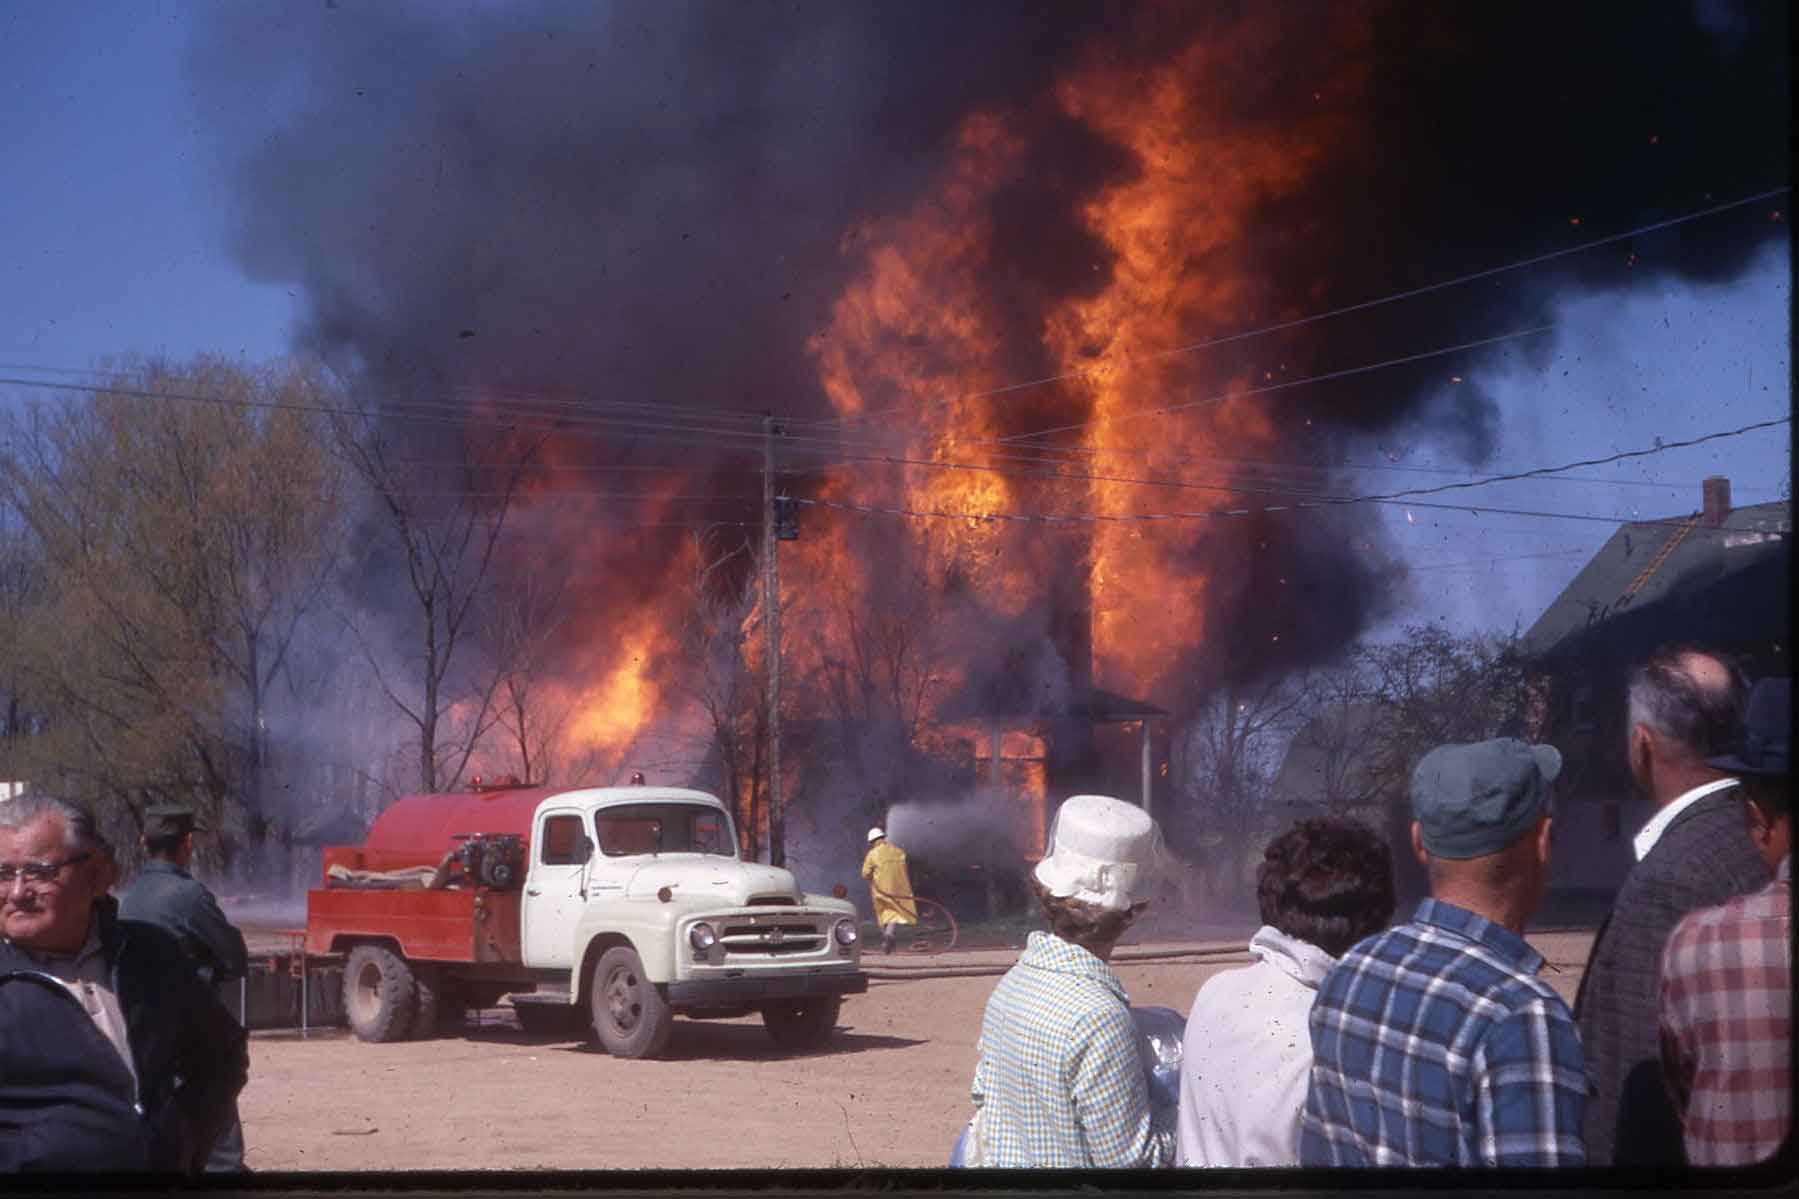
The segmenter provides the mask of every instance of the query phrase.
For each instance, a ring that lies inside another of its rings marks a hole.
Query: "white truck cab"
[[[740,860],[730,812],[716,797],[695,790],[636,785],[561,792],[543,799],[534,813],[520,911],[522,964],[541,980],[537,995],[515,995],[513,1005],[526,1025],[589,1015],[598,1040],[615,1056],[650,1057],[666,1046],[675,1012],[704,1019],[760,1013],[776,1043],[795,1048],[819,1043],[832,1033],[843,995],[864,992],[856,909],[847,899],[801,892],[790,871]]]

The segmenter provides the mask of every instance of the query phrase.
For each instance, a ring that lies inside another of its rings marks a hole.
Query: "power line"
[[[652,401],[607,399],[571,391],[452,383],[432,386],[432,390],[443,394],[538,404],[551,409],[572,409],[580,413],[596,408],[664,415],[690,414],[706,419],[739,421],[754,424],[759,431],[764,415],[731,408],[683,405],[671,414],[667,408]],[[142,365],[126,364],[114,369],[75,367],[0,361],[0,370],[96,377],[104,381],[120,380],[141,369]],[[453,408],[444,401],[423,401],[407,398],[405,394],[390,387],[379,391],[361,390],[365,397],[399,403],[431,403]],[[112,390],[103,381],[98,390]]]
[[[1251,495],[1298,496],[1308,502],[1289,506],[1312,507],[1371,502],[1407,502],[1408,493],[1338,496],[1290,487],[1253,487],[1223,483],[1203,483],[1176,479],[1131,477],[1096,473],[1053,470],[1027,471],[1006,471],[971,464],[887,457],[879,460],[932,467],[1075,481],[1098,482]],[[1550,467],[1511,476],[1496,476],[1459,485],[1468,488],[1530,477],[1534,474],[1570,468]],[[1410,507],[1501,512],[1510,510],[1484,505],[1460,506],[1410,502]],[[1781,421],[1777,420],[1705,436],[1699,441],[1739,435]],[[1619,456],[1649,456],[1693,443],[1668,444]],[[1177,518],[1193,514],[1148,514],[1140,519]],[[1276,511],[1290,505],[1262,508],[1256,511]],[[980,520],[984,514],[956,514]],[[1420,495],[1436,489],[1420,489]],[[1615,518],[1593,517],[1589,519],[1611,520]]]
[[[1406,569],[1412,573],[1426,571],[1466,569],[1488,567],[1503,563],[1512,563],[1524,561],[1581,556],[1590,556],[1594,552],[1589,548],[1538,553],[1500,556],[1492,558],[1450,563],[1428,563],[1421,565],[1408,565]]]
[[[1266,394],[1304,385],[1355,376],[1378,370],[1485,347],[1553,331],[1555,326],[1549,324],[1365,365],[1238,391],[1221,393],[1204,399],[1063,425],[998,439],[1003,444],[1015,444],[1060,433],[1098,426],[1114,425],[1151,416],[1163,416],[1196,408],[1213,406],[1232,400]]]
[[[956,520],[971,523],[1018,522],[1068,525],[1239,518],[1260,514],[1307,510],[1363,501],[1353,497],[1338,500],[1335,504],[1311,502],[1243,509],[1123,514],[1051,514],[922,510],[795,497],[792,501],[797,505],[894,516]],[[1685,520],[1672,518],[1636,520],[1597,515],[1430,502],[1410,503],[1404,501],[1370,500],[1366,502],[1403,504],[1411,508],[1582,521],[1619,525],[1678,528],[1685,526]],[[1720,527],[1693,532],[1734,533],[1744,529]],[[1767,535],[1785,537],[1785,532]]]
[[[1085,376],[1120,365],[1148,361],[1204,350],[1394,303],[1533,266],[1758,203],[1791,191],[1790,185],[1770,189],[1754,195],[1518,261],[1294,319],[1160,351],[1125,357],[1106,367],[1089,367],[935,401],[938,406],[996,397]],[[880,412],[857,417],[839,418],[839,423],[853,423]]]
[[[1607,456],[1554,466],[1460,482],[1442,484],[1432,487],[1403,490],[1384,494],[1358,497],[1360,501],[1389,500],[1469,489],[1497,483],[1519,481],[1584,467],[1604,465],[1623,460],[1649,456],[1790,423],[1792,418],[1785,416],[1751,424],[1730,430],[1716,432],[1689,439],[1671,442],[1657,441],[1657,445],[1646,449],[1618,452]]]
[[[1614,517],[1517,509],[1486,505],[1460,505],[1418,501],[1410,497],[1519,480],[1563,470],[1667,452],[1790,422],[1788,416],[1675,442],[1661,442],[1648,449],[1618,452],[1614,455],[1561,466],[1540,468],[1471,482],[1387,494],[1346,496],[1309,496],[1297,503],[1265,506],[1261,508],[1188,512],[1120,514],[1088,513],[1054,514],[1022,513],[956,513],[849,504],[838,501],[799,499],[795,503],[894,515],[989,522],[998,520],[1050,523],[1100,523],[1217,518],[1367,503],[1401,504],[1408,508],[1474,512],[1560,519],[1598,521],[1610,524],[1666,525],[1679,528],[1684,522],[1670,519],[1625,521]],[[1252,488],[1147,480],[1109,480],[1104,476],[1089,476],[1099,481],[1158,482],[1167,486],[1257,494],[1267,492]],[[1066,478],[1082,478],[1078,475],[1057,475]]]
[[[1400,502],[1410,497],[1547,475],[1565,470],[1656,454],[1783,423],[1791,418],[1781,418],[1682,442],[1665,443],[1649,449],[1626,452],[1557,467],[1549,467],[1428,488],[1365,496],[1334,496],[1292,487],[1258,488],[1160,478],[1139,478],[1090,472],[1073,472],[1056,469],[1007,471],[996,467],[931,459],[904,458],[891,455],[841,455],[852,461],[865,461],[1045,478],[1256,495],[1296,495],[1307,501],[1296,505],[1269,506],[1256,511],[1277,511],[1292,507],[1311,507],[1370,502]],[[233,397],[209,397],[148,390],[1,378],[0,383],[11,382],[54,389],[129,395],[149,399],[171,399],[262,408],[293,408],[367,416],[362,410],[288,404],[281,401],[262,401]],[[1103,519],[1184,519],[1199,515],[1192,513],[1167,513]],[[997,514],[909,513],[965,519],[1001,519]],[[1059,466],[1059,460],[1024,454],[998,456],[1020,462],[1047,462]],[[1570,514],[1518,512],[1522,515],[1542,515],[1573,519],[1610,520],[1614,518],[1583,517]],[[1465,506],[1412,503],[1413,507],[1463,510]],[[1466,510],[1498,513],[1512,511],[1488,506],[1466,506]],[[1025,518],[1057,521],[1083,519],[1079,516]],[[1274,386],[1285,387],[1313,380],[1296,380]],[[1354,371],[1375,369],[1384,364],[1371,364]]]
[[[683,407],[673,410],[644,401],[603,400],[568,392],[451,385],[448,393],[512,399],[515,413],[531,418],[565,421],[600,407],[619,414],[611,430],[676,432],[693,436],[722,449],[758,448],[761,416],[736,409]],[[1514,271],[1757,203],[1791,191],[1785,186],[1522,260],[1295,319],[1161,351],[1126,357],[1107,367],[1090,367],[937,401],[937,406],[1003,395],[1079,377],[1119,365],[1190,353],[1369,309]],[[391,408],[377,412],[321,406],[190,396],[111,386],[70,384],[11,377],[0,382],[56,390],[74,390],[213,403],[234,403],[249,407],[298,409],[364,417],[401,415],[406,419],[459,424],[483,423],[516,429],[517,421],[483,421],[470,412],[438,402],[390,398],[395,404],[415,411],[394,412]],[[1205,400],[999,439],[996,444],[1013,444],[1095,424],[1169,413],[1313,382],[1336,379],[1549,330],[1545,327],[1238,393],[1229,393]],[[621,418],[629,413],[660,417],[663,421],[707,419],[743,423],[742,429],[660,424],[635,425]],[[867,421],[867,417],[816,420],[795,415],[781,418],[785,425],[841,430]],[[97,369],[0,364],[0,369],[102,375]],[[576,411],[565,414],[530,411],[516,406],[517,398],[530,396],[543,405]]]

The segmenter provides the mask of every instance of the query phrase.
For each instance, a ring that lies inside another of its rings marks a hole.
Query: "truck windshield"
[[[668,803],[644,803],[605,808],[594,813],[596,839],[604,855],[614,857],[656,853],[698,853],[735,858],[735,846],[727,818],[716,809],[694,804]]]

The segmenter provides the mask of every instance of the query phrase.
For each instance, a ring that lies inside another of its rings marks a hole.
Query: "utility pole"
[[[765,416],[764,488],[764,616],[765,652],[768,678],[767,693],[769,832],[770,864],[779,867],[784,865],[782,782],[780,759],[780,678],[781,656],[779,577],[774,462],[774,439],[778,431],[773,415]]]

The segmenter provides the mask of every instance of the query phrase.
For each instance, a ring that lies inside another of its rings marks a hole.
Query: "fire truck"
[[[790,871],[741,860],[730,811],[716,798],[700,791],[645,785],[568,789],[478,781],[470,792],[406,796],[380,814],[361,846],[324,849],[321,886],[309,892],[305,951],[344,957],[343,1006],[354,1035],[372,1043],[431,1036],[449,1019],[508,997],[526,1031],[587,1031],[613,1056],[656,1057],[669,1043],[674,1017],[730,1018],[759,1013],[775,1043],[792,1050],[817,1046],[831,1037],[844,996],[866,992],[856,911],[839,886],[834,895],[802,893]]]

